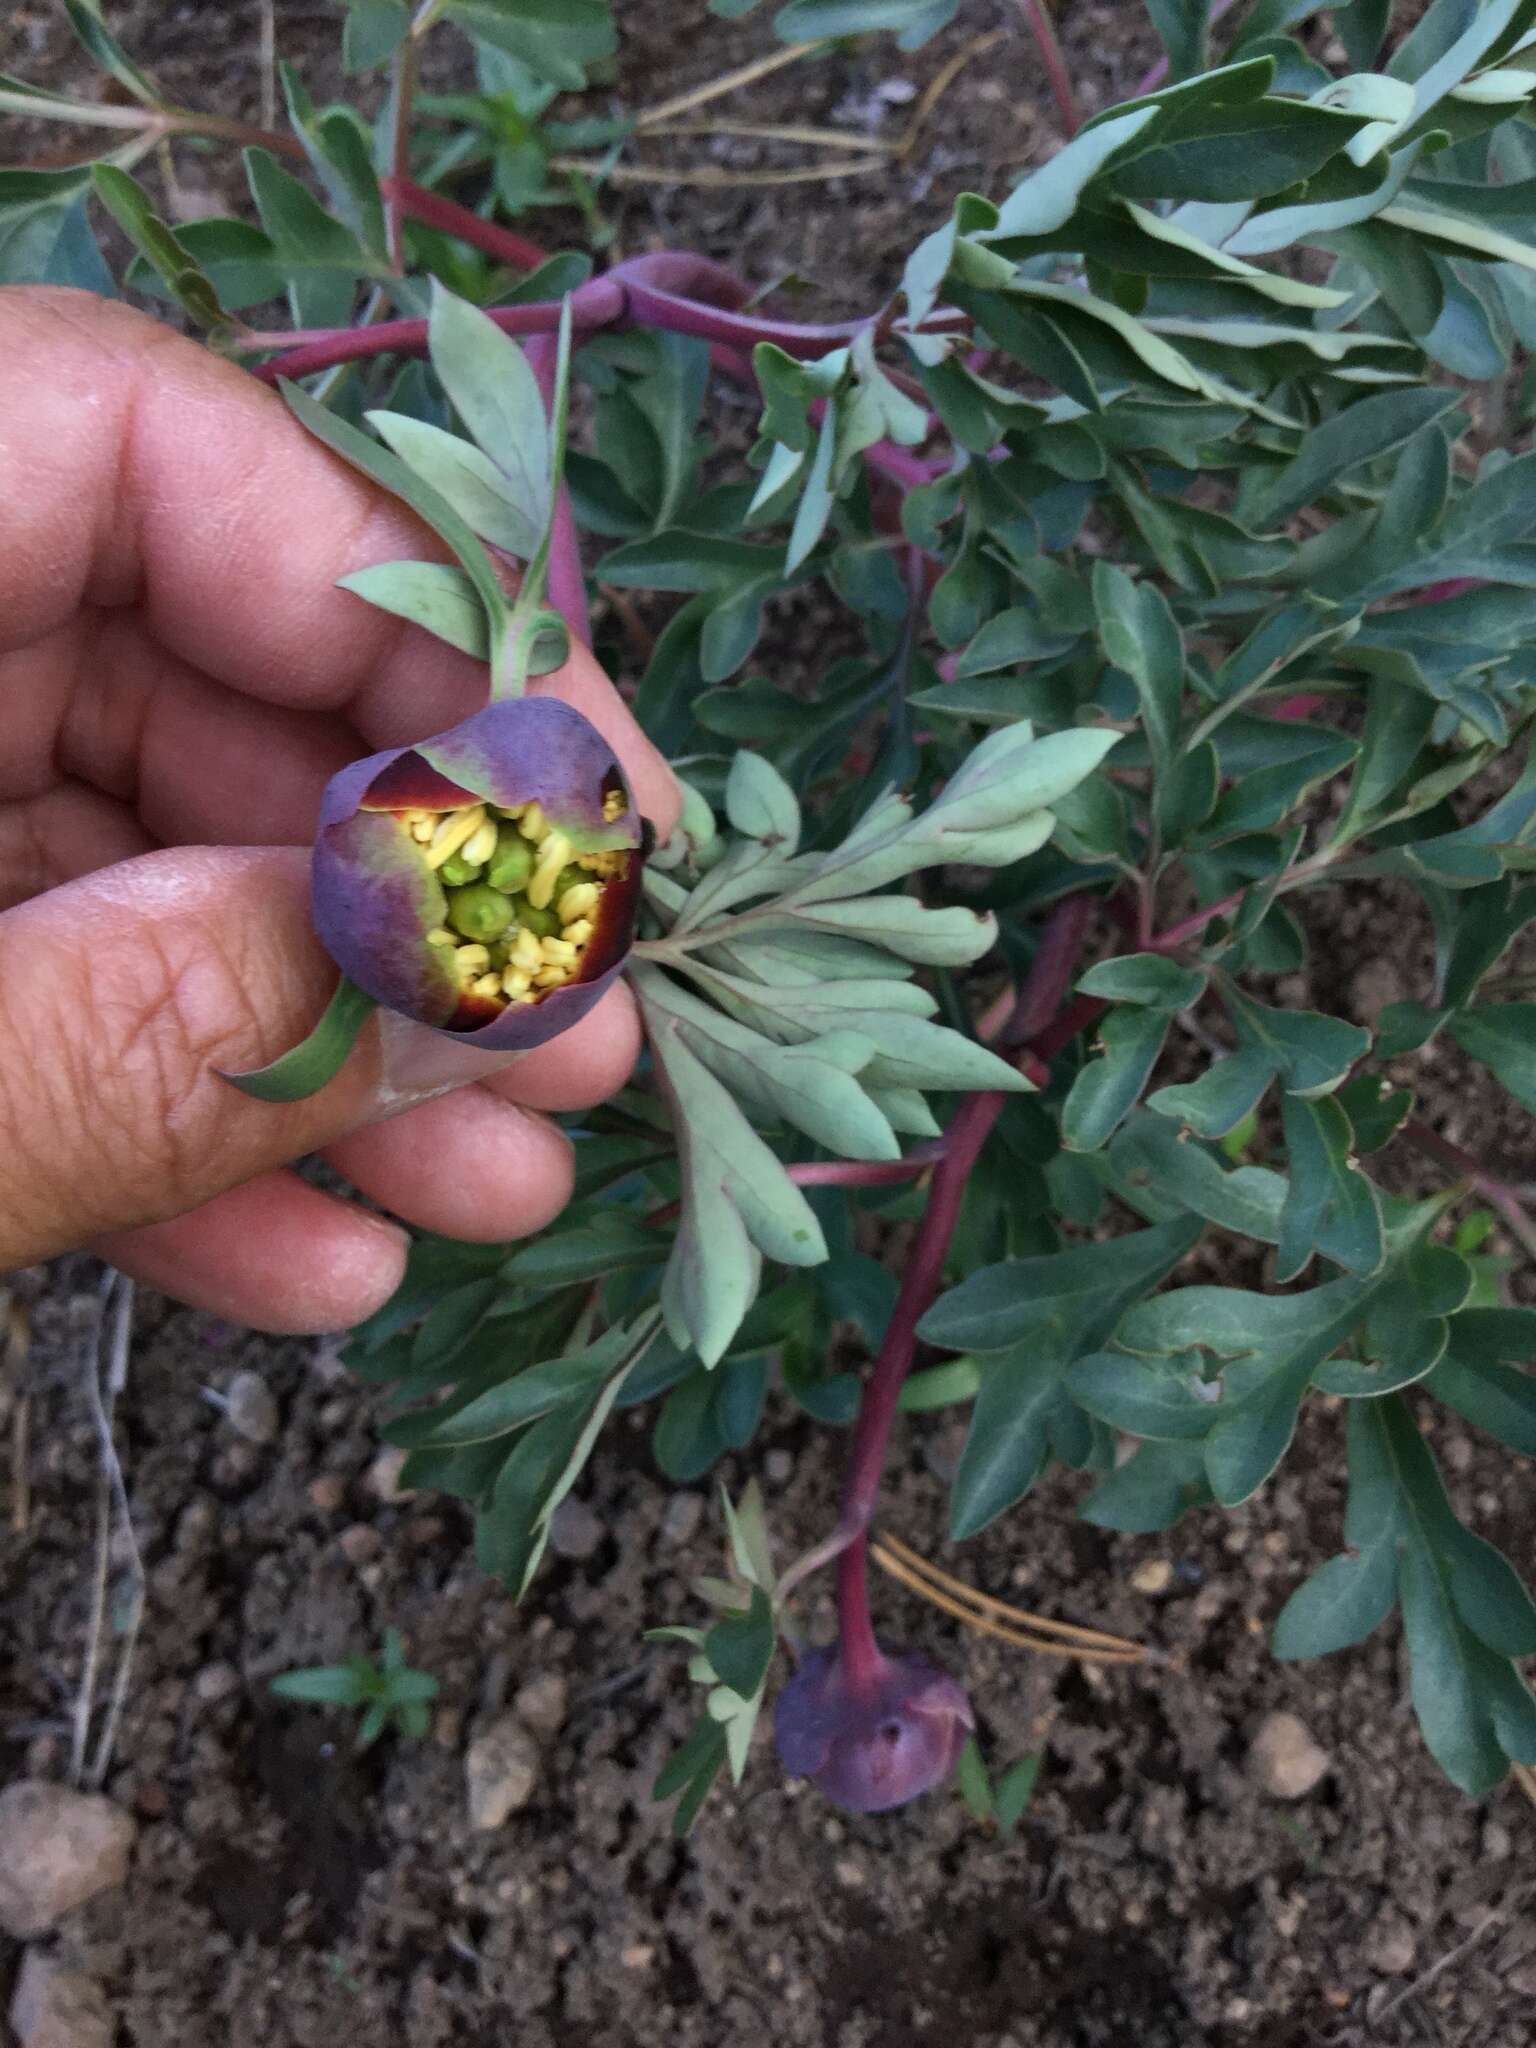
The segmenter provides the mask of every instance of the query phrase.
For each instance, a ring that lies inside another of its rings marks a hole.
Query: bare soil
[[[1070,1519],[1083,1483],[1060,1473],[962,1554],[941,1537],[954,1428],[930,1419],[899,1430],[885,1514],[909,1541],[991,1591],[1151,1641],[1165,1661],[1107,1674],[1034,1658],[958,1632],[892,1583],[876,1589],[889,1631],[929,1648],[968,1680],[992,1757],[1045,1749],[1039,1792],[1012,1842],[992,1840],[950,1794],[889,1818],[843,1819],[760,1757],[741,1793],[719,1795],[682,1845],[647,1787],[693,1713],[675,1657],[640,1644],[642,1627],[689,1616],[688,1579],[716,1563],[720,1534],[709,1504],[691,1536],[633,1415],[606,1437],[581,1489],[603,1532],[587,1559],[551,1561],[522,1609],[476,1571],[456,1503],[391,1495],[368,1391],[347,1378],[331,1344],[260,1339],[151,1298],[140,1304],[120,1437],[150,1589],[138,1660],[108,1789],[142,1824],[130,1884],[73,1915],[58,1945],[107,1989],[121,2048],[327,2048],[341,2037],[414,2047],[735,2048],[770,2038],[788,2048],[1407,2048],[1532,2040],[1531,1812],[1513,1788],[1475,1805],[1442,1782],[1417,1741],[1394,1623],[1357,1652],[1303,1668],[1273,1664],[1265,1636],[1288,1591],[1341,1540],[1341,1417],[1316,1403],[1282,1475],[1238,1514],[1197,1516],[1161,1538],[1116,1538]],[[886,39],[763,79],[733,102],[743,117],[901,132],[923,90],[976,35],[1001,33],[948,87],[893,177],[771,188],[637,187],[608,203],[620,248],[673,242],[734,261],[752,277],[810,276],[829,311],[867,308],[894,284],[905,252],[966,186],[991,191],[1059,138],[1017,6],[967,0],[951,30],[909,57]],[[19,1280],[33,1319],[24,1489],[0,1481],[0,1778],[61,1768],[86,1629],[98,1456],[79,1386],[98,1273],[75,1259]],[[271,1699],[271,1675],[373,1646],[390,1622],[443,1687],[430,1737],[353,1756],[340,1721]],[[1408,898],[1387,895],[1309,911],[1312,963],[1285,995],[1354,1016],[1427,989],[1428,931]],[[258,117],[257,6],[133,4],[106,13],[187,102]],[[654,102],[771,47],[765,16],[708,21],[701,0],[620,0],[625,100]],[[469,1831],[462,1781],[467,1740],[534,1675],[554,1673],[570,1693],[530,1803],[495,1834]],[[824,1531],[833,1510],[838,1445],[779,1401],[752,1456],[721,1471],[733,1491],[756,1469],[787,1550]],[[1444,1418],[1433,1435],[1458,1507],[1529,1575],[1536,1560],[1525,1473]],[[1421,1114],[1481,1157],[1529,1161],[1533,1127],[1449,1056],[1420,1070]],[[1062,33],[1086,105],[1124,93],[1155,54],[1138,7],[1062,0]],[[1319,1788],[1296,1803],[1260,1791],[1247,1766],[1253,1730],[1279,1707],[1301,1714],[1332,1763]],[[24,4],[0,32],[0,67],[52,85],[82,76],[52,8]],[[276,0],[277,39],[323,93],[333,83],[334,10]],[[250,1368],[265,1376],[281,1411],[275,1442],[245,1442],[207,1395]],[[778,145],[692,138],[686,162],[747,171],[794,159]],[[1163,1593],[1136,1592],[1132,1574],[1155,1559],[1171,1567]],[[0,1435],[18,1441],[16,1395],[0,1388]],[[0,2011],[20,1954],[0,1941]]]

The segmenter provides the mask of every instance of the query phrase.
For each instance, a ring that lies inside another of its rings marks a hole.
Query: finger
[[[397,1226],[316,1189],[287,1170],[276,1170],[218,1196],[178,1219],[98,1237],[92,1248],[102,1257],[144,1283],[233,1322],[277,1333],[321,1333],[348,1329],[384,1304],[403,1278],[409,1239]]]
[[[307,435],[276,395],[227,362],[117,303],[54,288],[21,288],[5,295],[0,320],[12,404],[0,432],[0,471],[28,477],[28,492],[0,498],[0,654],[57,634],[76,608],[137,603],[158,643],[207,676],[267,702],[347,713],[374,744],[401,743],[454,723],[484,698],[484,667],[333,586],[348,571],[402,557],[442,559],[444,549],[406,511]],[[629,772],[665,800],[667,774],[588,656],[571,680],[590,716],[599,702],[625,740],[621,753]]]
[[[53,890],[0,916],[0,1270],[129,1225],[167,1221],[401,1103],[400,1083],[385,1074],[378,1031],[370,1026],[339,1075],[314,1098],[287,1106],[258,1102],[233,1089],[216,1070],[240,1071],[263,1064],[300,1041],[319,1018],[337,975],[310,932],[306,864],[298,850],[201,849],[149,854]],[[454,1078],[441,1070],[419,1093]]]
[[[641,1031],[637,1005],[627,984],[615,984],[580,1022],[487,1080],[485,1089],[530,1109],[565,1112],[588,1109],[617,1092],[629,1078],[641,1049]]]
[[[572,1146],[558,1128],[539,1115],[478,1087],[467,1087],[424,1104],[392,1120],[352,1132],[324,1149],[327,1161],[371,1199],[421,1228],[474,1243],[526,1237],[551,1222],[569,1202],[574,1178]]]
[[[74,782],[63,782],[30,801],[0,801],[0,912],[31,896],[109,863],[125,860],[151,850],[152,841],[123,804]]]

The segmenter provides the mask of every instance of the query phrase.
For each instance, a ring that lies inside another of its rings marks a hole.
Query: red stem
[[[549,603],[562,615],[572,636],[590,648],[592,635],[581,550],[568,489],[563,478],[555,502],[547,587]],[[559,344],[552,335],[531,335],[525,346],[526,357],[538,383],[547,415],[552,416]]]
[[[850,1683],[869,1679],[881,1658],[873,1634],[867,1594],[867,1538],[900,1392],[915,1357],[918,1323],[938,1293],[950,1244],[975,1162],[1008,1098],[999,1091],[980,1091],[967,1096],[948,1127],[922,1219],[856,1421],[845,1480],[841,1524],[851,1538],[839,1554],[837,1587],[840,1653]],[[1067,898],[1053,910],[1003,1040],[1053,1015],[1069,985],[1093,909],[1092,898]]]
[[[538,269],[548,258],[548,252],[529,239],[485,219],[465,207],[398,174],[381,179],[380,186],[386,201],[398,207],[403,215],[469,244],[508,266],[526,272]]]
[[[1400,1137],[1468,1182],[1470,1189],[1493,1208],[1529,1256],[1536,1260],[1536,1224],[1525,1205],[1508,1184],[1485,1170],[1473,1155],[1442,1137],[1420,1119],[1410,1119],[1402,1125]]]
[[[1041,0],[1019,0],[1022,10],[1038,47],[1065,135],[1069,141],[1077,134],[1081,125],[1070,73],[1065,61],[1054,26]]]

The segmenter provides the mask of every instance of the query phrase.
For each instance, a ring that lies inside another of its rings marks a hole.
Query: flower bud
[[[865,1814],[898,1807],[946,1781],[975,1722],[966,1693],[956,1680],[921,1654],[879,1655],[874,1669],[858,1682],[851,1678],[837,1649],[827,1648],[810,1653],[775,1702],[774,1735],[781,1762],[792,1775],[809,1778],[836,1807]]]
[[[632,934],[646,834],[614,754],[589,720],[556,698],[524,698],[494,703],[445,734],[357,761],[334,778],[325,793],[313,861],[314,928],[346,976],[378,1003],[488,1050],[526,1048],[545,1042],[583,1017],[622,968]]]

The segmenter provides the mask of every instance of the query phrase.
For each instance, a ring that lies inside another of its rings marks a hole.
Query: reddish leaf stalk
[[[1065,136],[1069,141],[1077,134],[1081,125],[1071,77],[1052,21],[1043,0],[1020,0],[1021,8],[1038,48]]]
[[[837,1592],[841,1656],[850,1687],[874,1687],[882,1666],[870,1615],[867,1585],[867,1537],[901,1388],[916,1356],[917,1325],[941,1287],[944,1266],[972,1169],[1008,1097],[997,1091],[977,1091],[966,1098],[945,1132],[943,1151],[887,1330],[865,1391],[851,1443],[840,1525],[853,1536],[839,1554]],[[1095,904],[1082,896],[1065,900],[1052,914],[1004,1039],[1037,1033],[1058,1007],[1069,984]]]
[[[1501,1179],[1487,1172],[1473,1155],[1441,1136],[1421,1120],[1410,1119],[1402,1126],[1400,1134],[1405,1141],[1467,1181],[1469,1188],[1495,1211],[1528,1255],[1536,1260],[1536,1222],[1513,1189]]]
[[[548,252],[528,238],[485,219],[469,209],[398,174],[380,180],[381,190],[387,202],[397,207],[404,216],[461,240],[505,265],[526,272],[534,271],[548,259]]]

